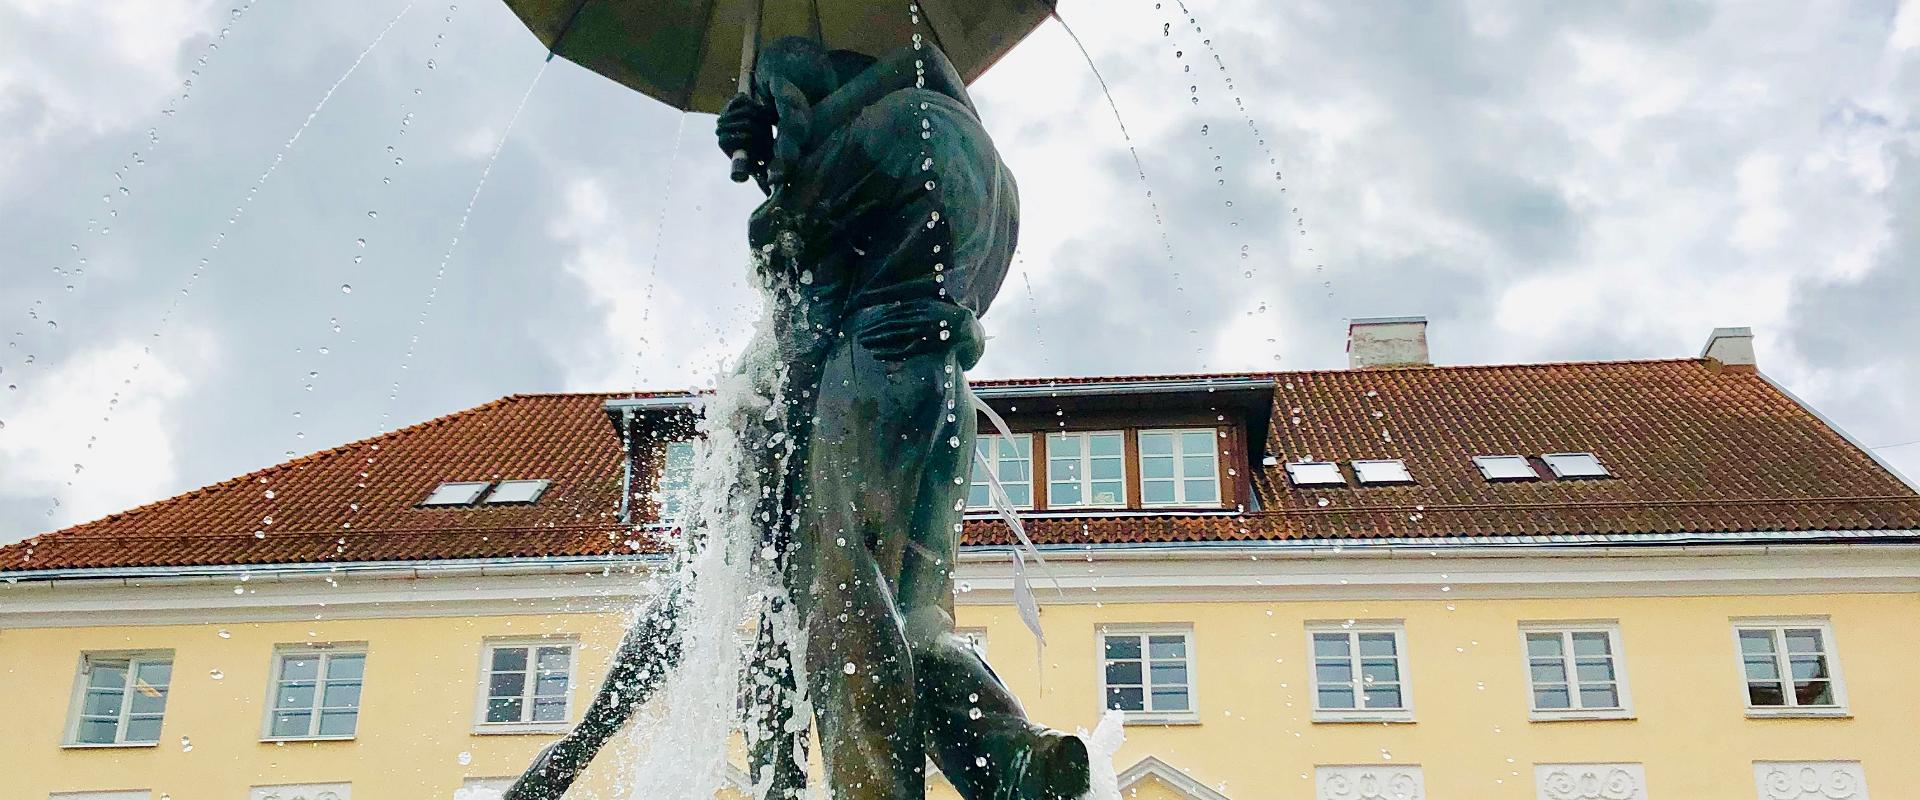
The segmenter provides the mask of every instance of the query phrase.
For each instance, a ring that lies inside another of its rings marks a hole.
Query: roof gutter
[[[668,556],[661,554],[634,554],[630,555],[346,562],[244,565],[210,565],[179,567],[136,567],[57,569],[16,572],[0,574],[0,582],[11,585],[23,582],[62,580],[187,580],[246,576],[250,579],[291,578],[318,575],[352,574],[365,577],[452,577],[521,574],[583,574],[626,565],[655,568],[668,563]]]
[[[983,399],[1008,399],[1038,397],[1100,396],[1128,394],[1153,394],[1228,391],[1274,390],[1278,382],[1272,378],[1198,378],[1191,379],[1156,381],[1133,380],[1087,383],[1069,383],[1026,385],[989,385],[972,387],[972,393]]]

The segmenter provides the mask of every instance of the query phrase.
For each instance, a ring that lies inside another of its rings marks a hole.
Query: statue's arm
[[[895,91],[916,86],[953,97],[977,115],[966,89],[964,79],[938,48],[928,45],[916,50],[910,47],[895,50],[843,85],[830,96],[813,106],[812,138],[808,143],[809,150],[823,137],[843,127],[868,106]]]

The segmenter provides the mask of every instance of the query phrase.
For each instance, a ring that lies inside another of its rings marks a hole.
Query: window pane
[[[564,647],[543,647],[538,650],[537,669],[550,671],[557,670],[564,671],[569,665],[569,649]]]
[[[1127,711],[1141,711],[1145,709],[1144,702],[1144,689],[1137,687],[1115,687],[1108,689],[1107,698],[1107,708]]]
[[[1087,436],[1089,455],[1096,457],[1107,456],[1117,457],[1122,455],[1123,451],[1122,435],[1115,433],[1106,433]]]
[[[1187,670],[1184,662],[1155,662],[1150,669],[1151,683],[1156,687],[1175,686],[1184,686],[1187,682]]]
[[[1821,632],[1816,629],[1790,629],[1785,632],[1786,649],[1790,653],[1818,653],[1823,652]]]
[[[535,695],[544,697],[564,696],[567,690],[568,680],[566,674],[556,674],[554,675],[542,675],[536,680]]]
[[[1318,633],[1313,635],[1314,653],[1315,657],[1345,657],[1350,655],[1349,639],[1345,634],[1333,633]]]
[[[157,687],[164,687],[170,683],[171,661],[144,661],[137,664],[136,675],[136,683],[142,683]]]
[[[496,698],[488,699],[486,721],[492,723],[521,722],[522,700],[517,697],[509,698]]]
[[[311,656],[288,656],[283,658],[280,678],[285,681],[304,680],[312,680],[318,677],[318,658]]]
[[[1602,656],[1610,654],[1609,636],[1605,633],[1599,632],[1577,632],[1572,634],[1574,655],[1579,656]]]
[[[1091,461],[1090,466],[1090,476],[1096,481],[1119,481],[1122,477],[1122,462],[1118,459],[1099,458]]]
[[[324,692],[322,706],[329,708],[358,708],[361,689],[361,684],[355,683],[328,683]]]
[[[990,488],[985,483],[977,483],[970,486],[966,503],[969,508],[991,508]]]
[[[1362,679],[1377,682],[1399,682],[1399,675],[1396,661],[1391,659],[1382,659],[1376,660],[1370,659],[1362,661]]]
[[[1800,681],[1795,683],[1795,696],[1799,705],[1834,705],[1831,689],[1831,682],[1824,680]]]
[[[525,673],[519,672],[499,672],[492,674],[489,678],[489,696],[495,697],[518,696],[523,692],[525,684]]]
[[[1123,501],[1123,491],[1122,484],[1118,481],[1110,482],[1096,482],[1092,484],[1091,505],[1120,505]]]
[[[1401,693],[1398,685],[1381,685],[1365,687],[1363,698],[1367,709],[1397,709],[1402,707]]]
[[[1152,692],[1152,711],[1184,711],[1189,709],[1189,699],[1187,689],[1183,687],[1165,688],[1156,687]]]
[[[1016,506],[1023,507],[1032,506],[1032,489],[1030,484],[1020,484],[1016,485],[1003,485],[1003,489],[1006,493],[1010,502]]]
[[[1106,664],[1106,681],[1109,686],[1126,685],[1137,685],[1143,683],[1141,662],[1136,661],[1120,661]]]
[[[1174,478],[1174,460],[1169,457],[1147,457],[1142,459],[1142,478],[1147,479],[1154,479],[1165,480]]]
[[[1581,706],[1585,708],[1616,708],[1619,704],[1615,688],[1611,684],[1602,686],[1582,686],[1579,693]]]
[[[1139,658],[1141,654],[1141,641],[1138,637],[1130,636],[1110,636],[1105,638],[1105,657],[1110,659],[1125,658]]]
[[[554,722],[565,721],[565,699],[537,699],[534,704],[533,722]]]
[[[1172,503],[1176,501],[1173,481],[1161,481],[1147,480],[1142,483],[1143,503],[1153,504]]]
[[[1535,687],[1534,692],[1534,704],[1537,709],[1564,709],[1570,707],[1569,694],[1567,688],[1563,686],[1556,687]]]
[[[1193,478],[1210,478],[1214,476],[1216,461],[1215,456],[1211,452],[1203,451],[1196,455],[1191,451],[1182,457],[1183,476]]]
[[[90,716],[103,716],[118,717],[124,694],[118,688],[109,690],[89,689],[85,694],[82,705],[82,714]]]
[[[1797,680],[1820,679],[1828,678],[1825,660],[1823,656],[1813,655],[1811,656],[1791,656],[1789,660],[1793,678]]]
[[[311,722],[311,713],[306,711],[276,713],[273,719],[271,734],[276,737],[290,737],[307,736]]]
[[[1342,684],[1351,682],[1353,678],[1352,665],[1346,661],[1317,661],[1315,667],[1317,680],[1323,684]]]
[[[1185,481],[1185,500],[1190,503],[1206,503],[1219,502],[1218,485],[1216,481],[1211,479]]]
[[[1749,682],[1748,687],[1750,704],[1754,706],[1782,706],[1786,703],[1781,684],[1774,682]]]
[[[166,689],[150,687],[137,689],[129,695],[129,712],[137,714],[157,714],[164,711],[166,703]]]
[[[1173,438],[1171,434],[1163,433],[1142,433],[1139,439],[1142,456],[1150,456],[1157,455],[1170,456],[1173,452]]]
[[[1591,660],[1583,659],[1576,662],[1576,671],[1579,682],[1610,682],[1615,679],[1612,664],[1607,660]]]
[[[1542,658],[1560,658],[1562,654],[1562,640],[1560,634],[1554,633],[1529,633],[1526,637],[1527,650],[1529,657]]]
[[[1530,666],[1532,680],[1537,683],[1562,683],[1567,681],[1564,665],[1558,661],[1549,662],[1533,662]]]
[[[1758,658],[1751,657],[1744,659],[1745,673],[1748,680],[1755,681],[1777,680],[1781,677],[1778,672],[1777,663],[1771,658]]]
[[[505,647],[493,649],[492,668],[495,672],[503,671],[518,671],[526,669],[527,659],[527,649],[522,647]]]
[[[357,721],[357,711],[325,711],[321,712],[318,735],[325,736],[349,736],[354,734]]]
[[[1360,655],[1364,657],[1373,656],[1395,656],[1395,636],[1390,633],[1363,633],[1358,635]]]
[[[130,742],[158,742],[162,725],[162,718],[158,716],[129,717],[126,730],[125,741]]]
[[[1770,655],[1774,652],[1772,632],[1764,630],[1743,630],[1738,634],[1742,653],[1757,655]]]
[[[1165,636],[1158,635],[1149,637],[1149,655],[1153,660],[1185,658],[1186,653],[1186,644],[1184,636]]]
[[[1351,686],[1335,685],[1323,685],[1317,688],[1316,697],[1317,707],[1324,709],[1351,709],[1355,707],[1355,696]]]
[[[117,725],[116,719],[82,719],[76,733],[76,740],[81,743],[96,744],[114,742]]]
[[[312,707],[315,693],[315,685],[311,683],[303,683],[287,684],[283,683],[276,695],[275,708],[284,709],[302,709]]]
[[[1183,453],[1190,455],[1198,453],[1212,453],[1214,449],[1215,432],[1211,430],[1199,430],[1182,432],[1181,439]]]
[[[1082,494],[1080,484],[1076,482],[1070,483],[1064,483],[1052,482],[1049,489],[1049,504],[1055,506],[1082,505]],[[1059,473],[1053,473],[1057,477]]]

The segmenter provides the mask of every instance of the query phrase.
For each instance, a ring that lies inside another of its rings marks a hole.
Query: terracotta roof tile
[[[981,385],[1039,385],[1228,378],[1272,378],[1276,383],[1266,447],[1281,460],[1404,459],[1417,482],[1408,486],[1302,489],[1289,486],[1280,467],[1253,470],[1258,510],[1236,515],[1198,514],[1039,516],[1026,523],[1036,541],[1058,545],[1402,537],[1920,529],[1920,497],[1865,453],[1755,372],[1701,359],[1243,374],[983,381]],[[612,398],[686,393],[517,395],[0,549],[0,571],[605,555],[658,546],[619,520],[622,446],[601,405]],[[1596,452],[1615,478],[1490,484],[1472,466],[1472,455]],[[417,503],[443,480],[547,479],[553,483],[537,504],[421,509]],[[976,518],[965,529],[969,544],[1006,543],[1004,525]]]

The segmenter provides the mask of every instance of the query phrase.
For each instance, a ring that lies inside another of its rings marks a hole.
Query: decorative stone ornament
[[[1540,764],[1535,766],[1536,795],[1539,800],[1647,800],[1643,765],[1635,763],[1578,763],[1574,764]]]
[[[1415,765],[1367,766],[1316,766],[1316,800],[1425,800],[1424,779],[1421,767]]]
[[[1860,763],[1856,761],[1756,761],[1753,768],[1759,800],[1868,800],[1866,781]]]

